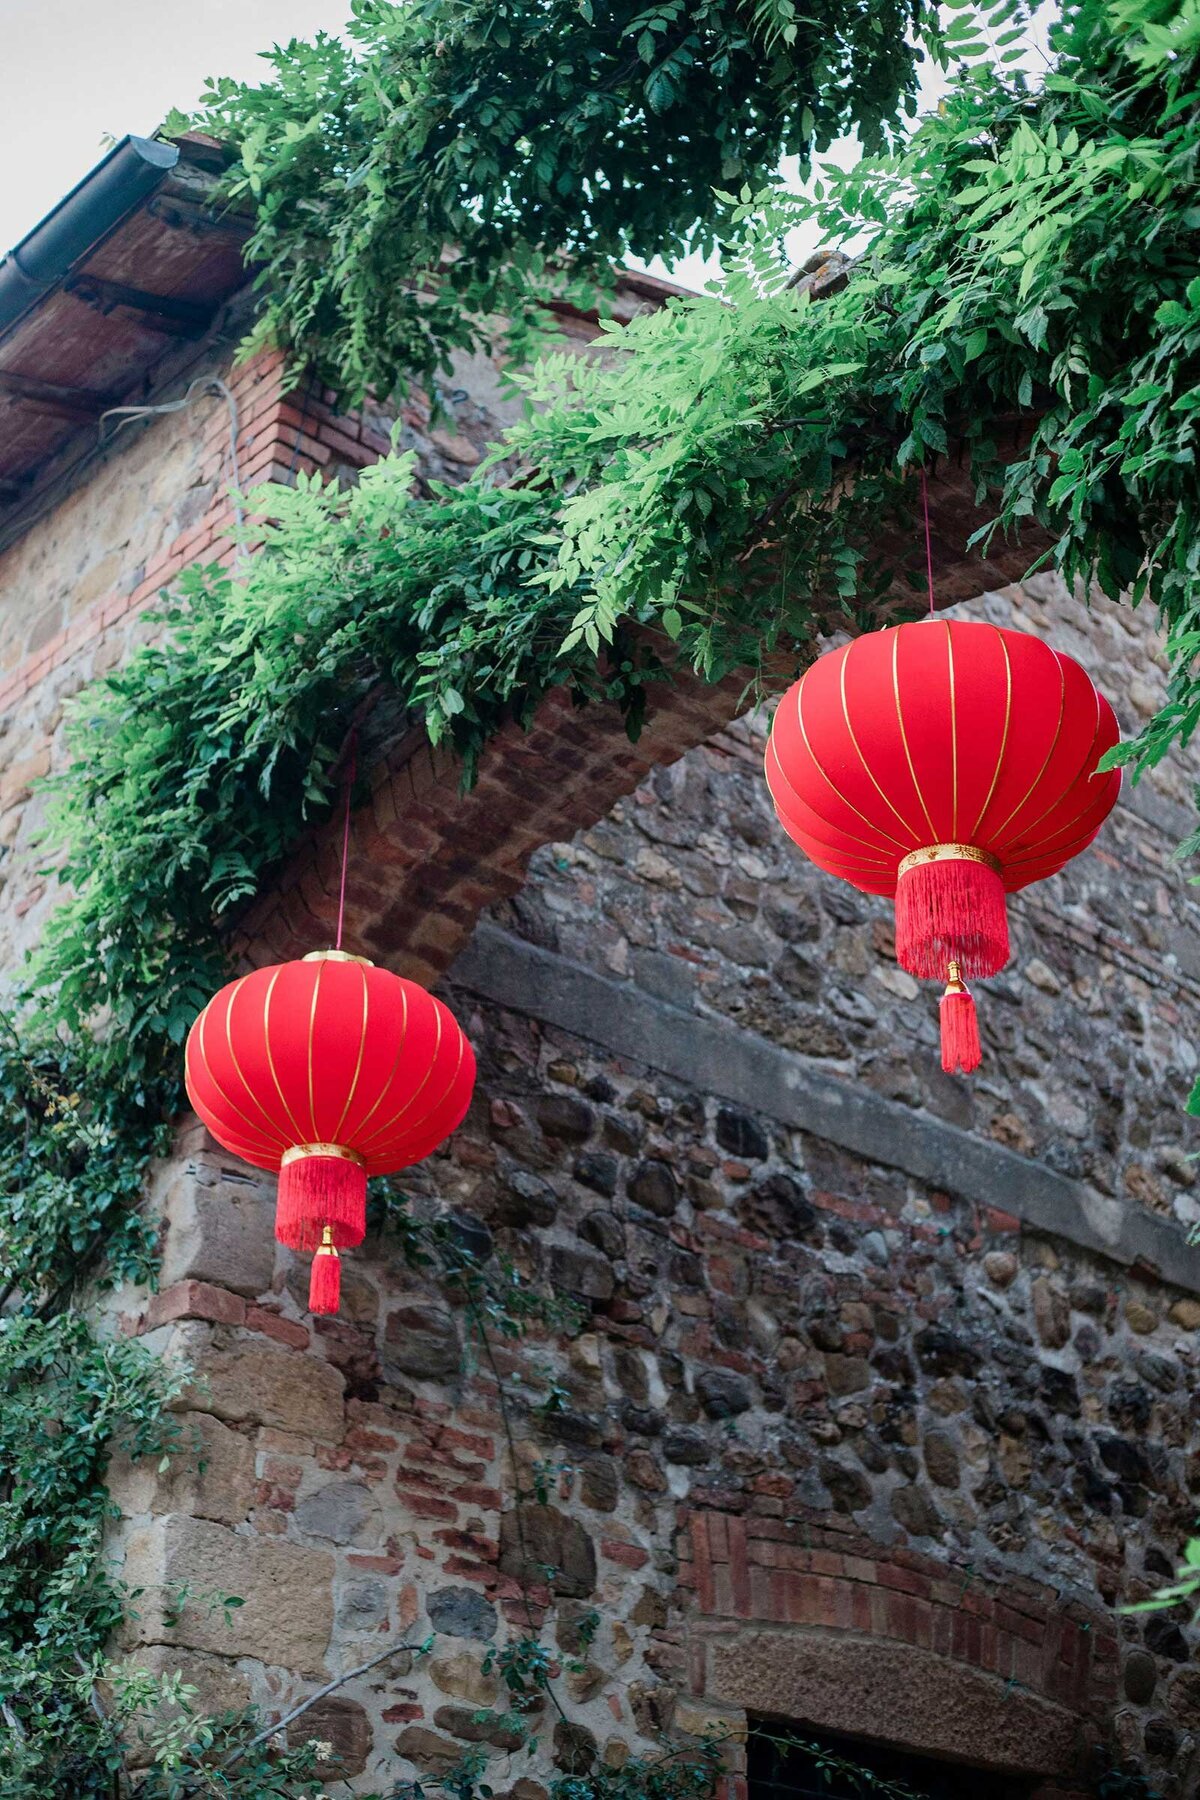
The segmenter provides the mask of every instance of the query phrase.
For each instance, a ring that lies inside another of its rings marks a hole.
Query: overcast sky
[[[209,74],[255,78],[258,53],[275,42],[340,29],[350,11],[346,0],[0,0],[0,252],[10,249],[103,155],[103,136],[150,135],[173,107],[191,108]]]
[[[347,0],[0,0],[0,254],[14,246],[103,155],[105,135],[151,134],[173,107],[191,108],[210,73],[252,79],[263,66],[257,61],[260,51],[276,42],[340,29],[349,10]],[[686,285],[701,286],[706,268],[693,257],[672,272]],[[923,87],[925,104],[935,103],[942,85],[935,71]],[[798,243],[788,247],[797,259],[814,246]],[[847,145],[837,160],[853,156]]]

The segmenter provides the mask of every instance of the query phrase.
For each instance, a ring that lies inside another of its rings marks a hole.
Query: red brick
[[[152,1296],[147,1309],[147,1327],[151,1329],[159,1325],[180,1319],[190,1318],[234,1325],[245,1323],[246,1303],[242,1297],[209,1283],[192,1280],[179,1282]]]
[[[454,1575],[480,1583],[489,1588],[497,1585],[497,1576],[495,1568],[460,1556],[450,1556],[444,1562],[444,1572],[448,1575]],[[536,1602],[542,1606],[549,1603],[549,1591],[535,1585],[528,1590],[531,1600],[540,1595],[544,1596]],[[519,1584],[513,1583],[516,1597],[523,1595]],[[498,1591],[506,1592],[505,1584],[500,1584]]]
[[[499,1546],[496,1540],[480,1536],[479,1534],[458,1528],[448,1528],[436,1531],[433,1535],[436,1541],[454,1550],[468,1552],[477,1557],[495,1562],[499,1553]]]
[[[286,1319],[254,1304],[247,1307],[245,1321],[248,1328],[260,1332],[292,1347],[304,1350],[312,1339],[308,1328],[297,1322]]]
[[[814,1573],[840,1578],[846,1571],[846,1558],[839,1553],[821,1549],[815,1549],[809,1553],[809,1565]]]
[[[1003,1600],[996,1600],[994,1610],[994,1614],[997,1625],[1010,1634],[1026,1639],[1031,1642],[1043,1642],[1046,1632],[1046,1621],[1036,1619],[1005,1604]]]
[[[938,1655],[945,1656],[950,1655],[953,1639],[953,1614],[949,1608],[943,1605],[934,1605],[931,1609],[930,1648]]]
[[[458,1516],[458,1508],[453,1502],[414,1492],[397,1487],[396,1491],[398,1500],[417,1517],[446,1520],[456,1520]]]
[[[880,1585],[910,1595],[928,1598],[931,1590],[931,1583],[928,1577],[897,1566],[893,1563],[881,1563],[877,1569],[876,1579]]]
[[[267,1481],[257,1483],[255,1504],[259,1507],[270,1510],[291,1512],[295,1505],[295,1492],[289,1489]]]
[[[715,1605],[715,1592],[713,1578],[711,1540],[712,1529],[717,1521],[715,1517],[697,1511],[691,1515],[690,1531],[694,1568],[694,1576],[699,1604],[703,1612],[713,1612]]]
[[[343,1446],[317,1445],[314,1454],[319,1466],[325,1470],[345,1472],[355,1465],[355,1458],[349,1449]]]
[[[737,1516],[727,1519],[730,1562],[730,1582],[734,1608],[739,1617],[751,1617],[746,1528],[745,1520]]]
[[[474,1505],[485,1511],[500,1511],[506,1506],[506,1498],[499,1489],[471,1483],[465,1483],[453,1488],[454,1499],[461,1505]]]
[[[600,1543],[601,1554],[608,1561],[632,1569],[641,1569],[649,1560],[649,1552],[640,1546],[616,1540],[602,1539]]]
[[[333,455],[356,466],[373,461],[373,453],[353,436],[324,423],[320,423],[314,434],[319,442]],[[308,421],[310,432],[315,422]]]
[[[398,1448],[400,1440],[390,1433],[376,1431],[360,1425],[349,1428],[343,1441],[347,1448],[357,1451],[392,1451]]]
[[[789,1497],[794,1487],[793,1477],[783,1473],[773,1474],[767,1473],[754,1478],[752,1485],[753,1491],[781,1498]]]

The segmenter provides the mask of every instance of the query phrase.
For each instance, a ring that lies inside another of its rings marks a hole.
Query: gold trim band
[[[317,1142],[290,1146],[283,1154],[280,1167],[286,1167],[295,1162],[316,1157],[327,1157],[345,1160],[359,1167],[365,1167],[365,1160],[359,1153],[347,1147],[338,1144]]]
[[[954,860],[961,860],[982,864],[997,874],[1002,874],[1002,864],[991,853],[974,845],[955,843],[939,843],[923,847],[905,856],[898,865],[897,879],[912,869],[926,864]]]
[[[357,964],[368,967],[375,966],[369,958],[342,950],[333,948],[306,953],[301,960],[305,962],[322,962],[327,961]]]

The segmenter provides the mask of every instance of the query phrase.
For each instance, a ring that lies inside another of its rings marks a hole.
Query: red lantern
[[[257,1167],[280,1171],[275,1234],[288,1247],[314,1252],[309,1304],[315,1312],[337,1312],[340,1284],[339,1250],[359,1244],[365,1234],[367,1177],[407,1167],[429,1155],[459,1125],[471,1101],[476,1065],[470,1045],[449,1010],[420,986],[339,949],[258,970],[220,989],[194,1022],[186,1046],[186,1087],[191,1104],[220,1144]]]
[[[941,1005],[943,1068],[971,1070],[980,1059],[975,1007],[963,979],[993,975],[1006,965],[1009,951],[1005,896],[1054,873],[1092,841],[1118,797],[1119,772],[1097,773],[1098,762],[1120,735],[1112,709],[1077,662],[1030,635],[983,623],[931,618],[869,634],[819,658],[785,695],[775,714],[766,756],[767,781],[783,828],[818,866],[866,892],[896,897],[896,958],[911,974],[948,981]]]

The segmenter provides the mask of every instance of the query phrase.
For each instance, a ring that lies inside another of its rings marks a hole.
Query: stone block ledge
[[[330,1553],[282,1540],[239,1533],[216,1522],[172,1512],[134,1531],[126,1543],[123,1578],[139,1592],[138,1611],[125,1628],[131,1644],[167,1644],[228,1657],[246,1657],[308,1673],[322,1672],[333,1629],[332,1585],[335,1561]],[[235,1608],[225,1608],[222,1597],[233,1596],[240,1604]]]
[[[182,1320],[194,1320],[243,1328],[296,1349],[306,1349],[312,1340],[308,1326],[286,1317],[267,1304],[255,1304],[225,1286],[204,1280],[182,1279],[152,1294],[143,1312],[126,1316],[123,1325],[127,1335],[136,1336]]]
[[[1173,1224],[966,1130],[878,1095],[861,1084],[828,1075],[764,1039],[658,999],[632,983],[614,981],[585,966],[531,944],[484,920],[449,972],[450,982],[517,1015],[535,1019],[728,1103],[763,1115],[996,1212],[1192,1294],[1200,1294],[1200,1253]]]

